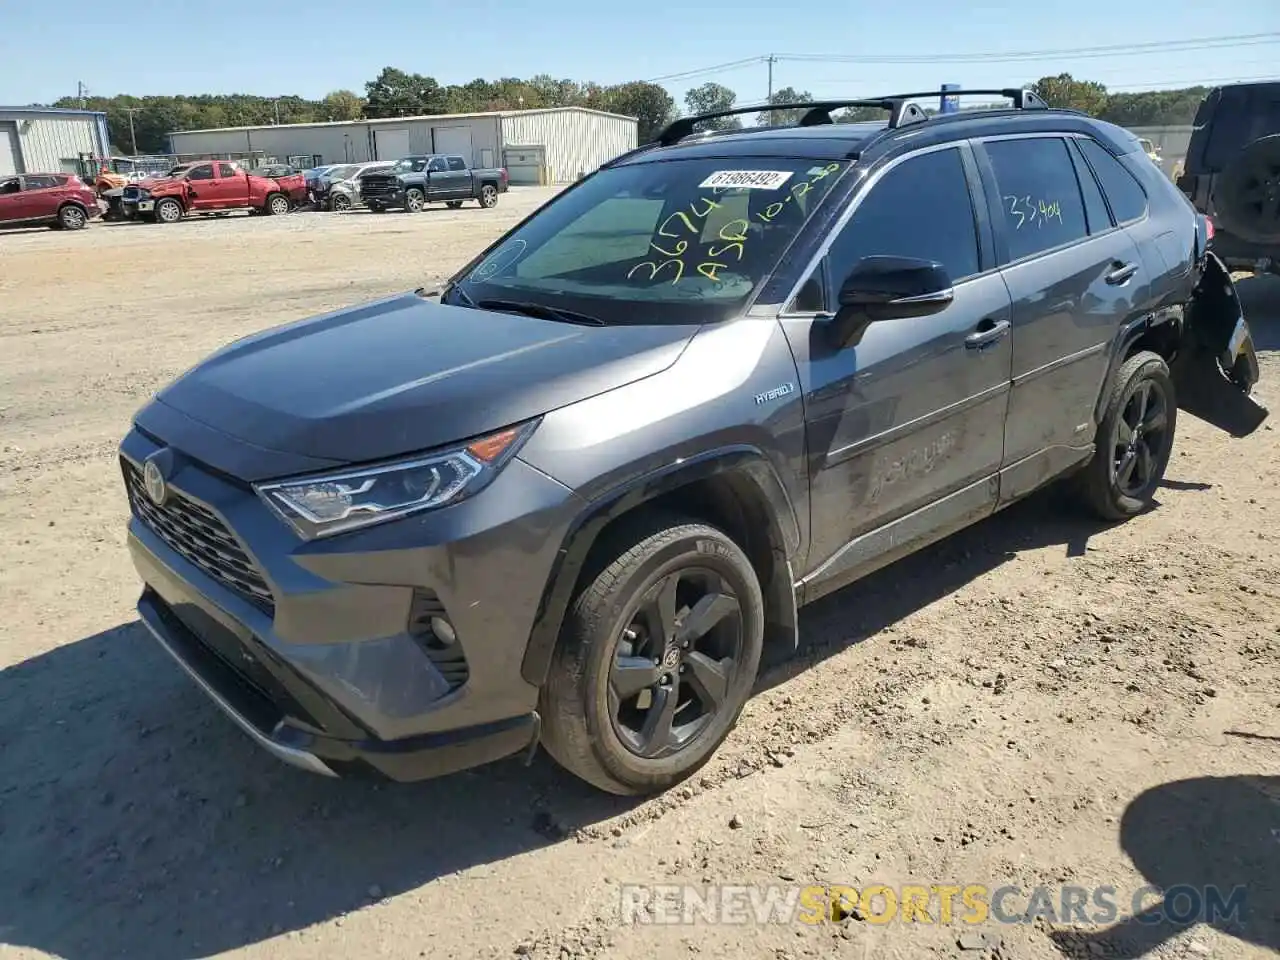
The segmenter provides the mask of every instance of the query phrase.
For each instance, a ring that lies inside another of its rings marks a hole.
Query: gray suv
[[[1119,521],[1146,509],[1169,461],[1179,407],[1241,436],[1267,416],[1250,395],[1258,364],[1230,277],[1207,248],[1205,222],[1125,131],[1006,89],[1012,108],[927,117],[913,101],[936,93],[772,107],[802,111],[799,124],[699,134],[697,124],[728,113],[677,120],[657,141],[614,160],[522,221],[435,291],[419,290],[262,332],[224,348],[161,391],[138,415],[121,448],[132,556],[145,586],[137,609],[161,645],[254,740],[281,759],[326,776],[370,772],[406,782],[544,748],[567,769],[605,790],[629,795],[664,789],[699,768],[728,734],[753,688],[763,649],[797,644],[797,608],[977,520],[1068,473],[1093,511]],[[850,105],[884,108],[886,123],[833,124],[831,112]]]

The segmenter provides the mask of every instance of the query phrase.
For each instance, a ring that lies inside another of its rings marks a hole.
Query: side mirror
[[[890,256],[869,256],[859,261],[842,284],[838,296],[839,308],[832,322],[834,335],[840,347],[855,345],[870,324],[886,320],[920,317],[936,314],[946,308],[954,299],[952,282],[945,268],[937,262],[913,258]]]

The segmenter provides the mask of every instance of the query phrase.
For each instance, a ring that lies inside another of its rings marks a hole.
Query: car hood
[[[222,349],[169,385],[138,416],[138,425],[181,447],[184,439],[166,434],[173,418],[157,404],[213,429],[199,435],[230,437],[257,448],[327,462],[362,462],[425,450],[502,428],[669,368],[695,332],[693,327],[673,325],[581,326],[506,313],[450,306],[409,293],[264,331]],[[228,460],[210,451],[186,451],[214,466]],[[243,480],[263,479],[243,474],[244,457],[235,456]]]

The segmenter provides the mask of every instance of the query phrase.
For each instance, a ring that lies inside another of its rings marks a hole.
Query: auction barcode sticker
[[[791,171],[758,170],[725,170],[713,173],[700,184],[700,188],[739,188],[776,190],[793,175]]]

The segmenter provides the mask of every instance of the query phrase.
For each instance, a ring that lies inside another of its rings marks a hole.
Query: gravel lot
[[[0,233],[0,649],[0,956],[74,958],[311,957],[763,958],[838,957],[1272,956],[1280,947],[1280,552],[1277,436],[1270,425],[1238,442],[1184,416],[1167,482],[1150,514],[1114,528],[1088,522],[1051,490],[820,603],[802,614],[802,655],[767,672],[736,733],[700,777],[672,794],[639,804],[596,795],[540,756],[528,770],[515,761],[406,788],[326,781],[279,765],[252,746],[153,645],[132,614],[138,585],[123,544],[126,508],[113,448],[150,392],[218,346],[263,327],[440,279],[552,192],[513,190],[496,209],[227,219],[173,225],[96,225],[81,233]],[[877,922],[874,913],[836,925],[626,925],[619,916],[619,883],[1017,885],[1113,885],[1122,912],[1143,885],[1247,886],[1247,914],[1238,924],[1105,924],[1067,935],[1058,923],[986,924]],[[1280,396],[1280,282],[1241,282],[1264,360],[1263,399]]]

